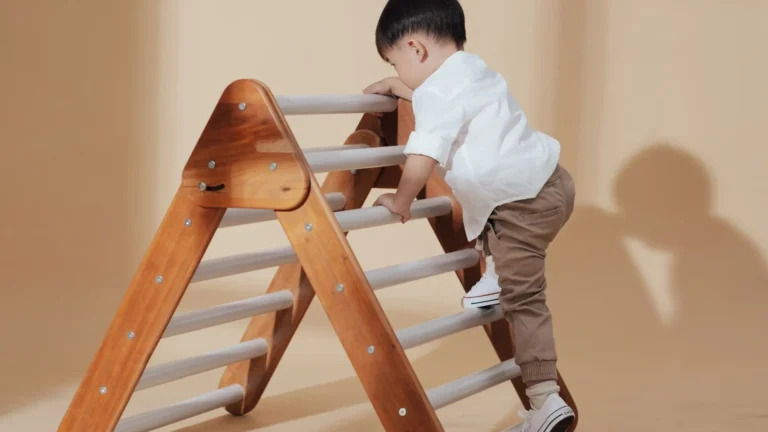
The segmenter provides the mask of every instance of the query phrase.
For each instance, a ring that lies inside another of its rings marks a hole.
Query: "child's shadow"
[[[757,331],[768,326],[768,315],[759,313],[768,298],[768,268],[757,247],[735,227],[714,214],[712,181],[704,166],[692,156],[662,142],[649,147],[631,160],[615,180],[613,191],[618,210],[615,214],[595,207],[579,207],[553,250],[549,271],[552,285],[550,297],[555,314],[558,343],[563,347],[563,369],[577,369],[572,386],[577,402],[581,401],[583,425],[596,430],[707,430],[719,426],[734,430],[767,425],[759,413],[768,401],[757,389],[766,387],[768,380],[757,364],[768,352]],[[646,256],[634,261],[627,250],[627,239],[639,240],[649,251],[668,255],[669,269],[665,272],[657,263],[649,264]],[[669,289],[668,305],[653,302],[650,288],[664,288]],[[670,312],[667,320],[662,320],[661,305]],[[691,415],[709,407],[707,415]],[[634,418],[629,427],[622,418]],[[637,417],[636,412],[654,413]]]

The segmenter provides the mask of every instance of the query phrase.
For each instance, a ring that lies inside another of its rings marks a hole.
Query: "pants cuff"
[[[558,380],[558,375],[556,361],[536,361],[532,362],[526,363],[520,365],[523,382],[527,383],[531,381],[537,381]]]

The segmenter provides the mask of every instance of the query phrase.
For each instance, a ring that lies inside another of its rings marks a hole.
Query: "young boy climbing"
[[[520,367],[532,408],[510,432],[557,432],[567,430],[574,420],[574,412],[559,395],[552,318],[546,303],[545,257],[547,248],[570,217],[574,206],[575,190],[571,175],[559,165],[560,145],[558,141],[534,129],[518,103],[509,93],[505,78],[490,69],[479,56],[463,51],[466,37],[463,9],[457,0],[388,0],[376,28],[376,45],[380,56],[394,67],[398,76],[384,79],[367,87],[363,92],[389,95],[412,101],[416,125],[404,149],[407,159],[397,192],[381,195],[373,205],[383,205],[406,221],[410,218],[409,207],[438,163],[446,170],[445,179],[463,209],[463,220],[468,240],[476,239],[486,258],[486,273],[462,300],[464,307],[500,306],[513,327],[517,346],[516,361]]]

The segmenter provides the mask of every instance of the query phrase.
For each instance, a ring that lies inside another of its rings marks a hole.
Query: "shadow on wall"
[[[144,47],[154,47],[155,43],[144,43],[155,31],[150,14],[135,2],[31,2],[11,0],[0,4],[0,95],[4,178],[13,186],[1,188],[0,237],[0,287],[1,293],[0,358],[0,416],[43,397],[59,387],[79,383],[95,353],[149,240],[147,222],[153,198],[151,186],[154,170],[151,143],[153,59]]]
[[[768,317],[762,312],[768,299],[768,268],[757,247],[733,226],[713,213],[713,188],[709,174],[696,158],[664,142],[646,148],[629,162],[614,182],[614,196],[619,209],[615,214],[595,207],[579,207],[552,250],[549,271],[552,289],[550,295],[563,368],[581,408],[585,426],[602,430],[708,430],[717,424],[736,431],[734,419],[744,422],[743,427],[765,426],[764,406],[768,399],[731,397],[749,385],[768,386],[759,364],[768,353],[758,329],[768,326]],[[637,239],[650,249],[671,255],[668,280],[674,314],[668,325],[663,325],[646,283],[627,249],[626,239]],[[632,395],[633,404],[622,398],[579,398],[580,390],[591,395]],[[691,417],[691,411],[713,409],[707,416]],[[589,375],[568,375],[568,370],[591,371]],[[620,419],[635,417],[630,429]],[[636,412],[655,413],[637,419]],[[606,417],[607,410],[616,413]],[[660,429],[658,421],[667,425]]]

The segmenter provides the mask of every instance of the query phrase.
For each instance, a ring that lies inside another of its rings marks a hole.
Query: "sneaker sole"
[[[566,406],[557,410],[548,416],[547,420],[543,426],[539,430],[539,432],[567,432],[573,423],[575,414],[571,408]]]
[[[462,305],[466,308],[476,308],[489,307],[494,306],[500,304],[499,297],[499,293],[494,293],[481,296],[470,297],[466,297],[466,296],[462,298]]]

